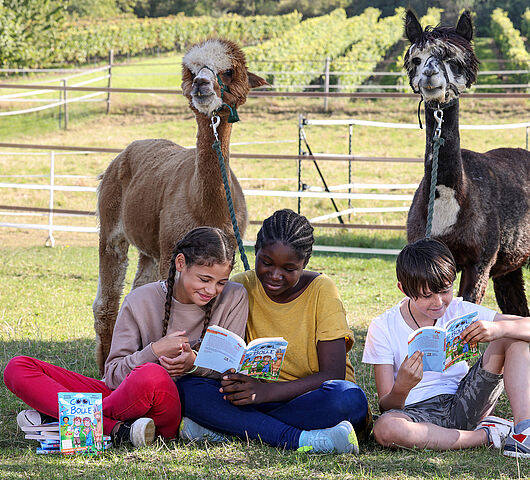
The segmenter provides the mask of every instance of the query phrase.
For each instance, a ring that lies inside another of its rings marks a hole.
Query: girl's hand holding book
[[[268,395],[273,385],[264,383],[255,378],[243,374],[235,373],[229,373],[222,376],[220,392],[224,394],[224,399],[229,401],[234,405],[258,404],[270,401]]]

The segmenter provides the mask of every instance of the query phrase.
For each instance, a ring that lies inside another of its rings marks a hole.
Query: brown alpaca
[[[478,62],[471,44],[473,29],[469,12],[463,12],[455,28],[441,27],[423,29],[411,11],[406,15],[406,34],[412,45],[405,55],[405,64],[413,90],[425,99],[426,131],[425,175],[413,199],[407,222],[408,240],[412,242],[425,236],[432,164],[433,134],[437,126],[433,112],[439,107],[443,112],[441,135],[445,142],[440,148],[432,227],[432,236],[446,243],[455,257],[458,269],[462,271],[459,293],[465,300],[480,304],[485,293],[489,277],[492,276],[497,302],[503,313],[530,316],[522,271],[530,256],[530,151],[514,148],[501,148],[482,153],[461,149],[459,134],[459,94],[476,80]]]
[[[214,137],[210,121],[213,114],[221,117],[217,130],[227,168],[237,221],[243,235],[247,224],[247,212],[243,192],[228,164],[230,139],[232,124],[228,122],[229,107],[236,108],[245,103],[249,90],[267,84],[262,78],[248,72],[244,54],[238,46],[228,40],[210,39],[192,47],[183,58],[182,89],[195,115],[198,127],[196,149],[187,149],[168,140],[152,139],[133,142],[112,161],[102,176],[98,191],[98,212],[100,224],[98,290],[93,305],[97,346],[97,362],[101,372],[108,355],[128,263],[127,252],[130,244],[138,247],[139,259],[133,289],[144,284],[167,276],[172,250],[180,238],[191,229],[203,225],[218,227],[233,236],[233,228],[231,223],[217,155],[213,149]],[[224,87],[222,92],[219,83],[219,77]]]

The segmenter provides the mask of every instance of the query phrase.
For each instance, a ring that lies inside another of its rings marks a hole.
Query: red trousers
[[[158,364],[148,363],[136,367],[115,390],[110,390],[105,383],[27,356],[17,356],[10,360],[4,371],[4,382],[8,389],[30,407],[51,417],[58,418],[58,392],[91,392],[102,393],[103,419],[104,434],[109,435],[117,421],[133,421],[141,417],[147,417],[154,420],[157,435],[170,439],[176,437],[181,417],[181,407],[177,387],[165,369]]]

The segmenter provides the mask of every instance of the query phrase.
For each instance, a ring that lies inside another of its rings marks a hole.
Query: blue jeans
[[[219,392],[220,381],[188,375],[178,379],[177,384],[184,415],[206,428],[242,438],[260,439],[267,444],[295,450],[299,447],[299,438],[302,430],[311,430],[332,427],[344,420],[349,420],[357,431],[362,430],[365,425],[368,409],[367,399],[361,388],[352,382],[341,380],[326,381],[317,389],[306,393],[287,402],[277,402],[240,406],[236,406],[223,399],[223,394]]]

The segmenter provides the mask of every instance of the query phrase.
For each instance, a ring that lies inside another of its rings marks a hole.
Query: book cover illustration
[[[478,319],[478,312],[472,312],[452,319],[444,329],[436,326],[423,327],[411,333],[408,339],[408,353],[409,357],[417,351],[423,351],[423,370],[427,371],[442,372],[451,366],[458,362],[470,359],[478,354],[478,345],[471,345],[466,343],[460,338],[460,334],[472,323]]]
[[[288,342],[272,341],[270,343],[260,344],[253,347],[247,347],[245,354],[242,358],[241,364],[239,368],[239,372],[256,378],[267,380],[278,380],[285,353]]]
[[[102,398],[102,393],[61,392],[58,394],[59,410],[59,429],[60,451],[65,454],[83,453],[88,454],[99,454],[104,450],[103,439]]]
[[[468,360],[479,355],[479,351],[478,344],[472,344],[466,343],[461,339],[460,334],[472,323],[478,319],[478,312],[472,312],[470,313],[456,318],[446,327],[445,346],[445,369],[460,361]]]
[[[243,339],[236,334],[218,326],[210,326],[207,330],[195,360],[195,365],[222,373],[232,368],[237,372],[265,380],[278,380],[288,342],[280,337],[271,337],[255,339],[247,345]]]

